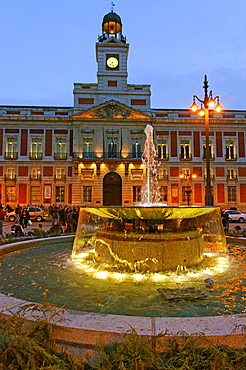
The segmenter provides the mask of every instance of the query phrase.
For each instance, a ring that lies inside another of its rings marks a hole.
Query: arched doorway
[[[122,180],[120,176],[116,173],[115,172],[111,172],[106,175],[105,176],[103,180],[103,205],[106,206],[117,206],[122,205]]]

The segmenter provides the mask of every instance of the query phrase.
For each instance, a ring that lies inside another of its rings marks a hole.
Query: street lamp
[[[190,184],[190,180],[195,179],[197,178],[197,174],[193,173],[189,173],[185,171],[181,171],[180,175],[179,173],[179,178],[182,180],[186,180],[187,182],[186,189],[185,187],[185,192],[187,195],[187,201],[188,207],[190,204],[190,196],[192,192],[192,190]]]
[[[222,107],[219,102],[219,95],[213,98],[211,90],[208,94],[208,86],[209,88],[207,77],[205,74],[204,79],[204,83],[203,87],[204,91],[204,100],[199,99],[195,94],[193,97],[193,103],[190,108],[193,112],[197,112],[200,116],[205,118],[205,130],[206,146],[205,150],[206,162],[206,180],[205,203],[206,206],[213,206],[214,204],[213,196],[211,187],[210,166],[210,161],[209,138],[209,108],[213,108],[215,112],[219,113],[222,111]],[[196,99],[202,104],[200,110],[196,103]]]

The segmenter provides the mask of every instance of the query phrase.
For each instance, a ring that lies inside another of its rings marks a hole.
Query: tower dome
[[[112,11],[105,15],[103,19],[102,26],[102,32],[107,34],[110,35],[114,35],[116,36],[117,34],[122,32],[122,24],[120,16],[114,12]]]

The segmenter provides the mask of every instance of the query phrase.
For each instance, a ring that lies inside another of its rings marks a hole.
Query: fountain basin
[[[225,253],[226,247],[224,233],[222,229],[220,211],[218,207],[159,207],[153,206],[139,207],[117,207],[81,208],[76,236],[72,255],[75,260],[85,250],[95,248],[95,262],[111,265],[121,270],[144,272],[156,272],[188,268],[199,264],[204,258],[204,249],[220,250]]]

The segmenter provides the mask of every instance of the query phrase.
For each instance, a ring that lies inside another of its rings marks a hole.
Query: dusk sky
[[[115,12],[120,15],[123,25],[123,33],[130,45],[128,64],[128,83],[137,84],[150,84],[152,93],[151,108],[189,108],[194,93],[203,99],[203,77],[207,74],[210,87],[214,94],[219,96],[224,109],[246,109],[246,0],[208,0],[204,2],[197,0],[159,0],[155,1],[139,0],[116,0]],[[0,0],[1,7],[0,38],[1,61],[0,80],[0,105],[38,105],[73,106],[73,82],[95,83],[97,67],[95,56],[95,43],[101,32],[102,18],[111,10],[111,2],[99,0]]]

